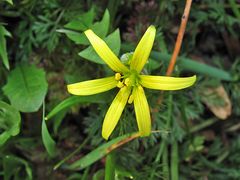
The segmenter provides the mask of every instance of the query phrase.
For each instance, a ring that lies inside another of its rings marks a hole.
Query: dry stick
[[[192,2],[192,0],[186,0],[186,2],[184,12],[181,21],[181,23],[177,38],[175,45],[174,51],[171,58],[167,71],[166,75],[169,76],[171,75],[174,69],[175,64],[181,48],[182,42],[186,27],[190,11]],[[172,148],[171,166],[171,179],[176,180],[178,180],[178,159],[178,154],[175,153],[178,153],[176,147],[177,149],[177,142],[175,142],[172,146],[173,150]],[[165,147],[166,149],[166,146]]]
[[[177,39],[175,45],[174,51],[171,58],[167,71],[166,75],[169,76],[171,75],[174,69],[175,64],[181,48],[182,42],[186,27],[190,11],[192,2],[192,0],[186,0],[186,2],[184,12],[181,20],[181,24],[179,29]],[[162,102],[163,98],[163,91],[161,91],[161,94],[157,101],[157,103],[159,106]],[[153,111],[158,111],[157,109],[153,109]]]
[[[188,19],[191,7],[192,1],[193,0],[186,0],[186,3],[184,13],[181,20],[181,23],[177,38],[175,45],[174,51],[171,58],[167,71],[166,75],[169,76],[170,76],[174,69],[175,64],[181,47],[183,38],[185,31]]]
[[[125,139],[124,139],[121,141],[117,143],[112,145],[107,149],[107,153],[109,153],[115,149],[131,141],[132,140],[133,140],[139,137],[141,135],[138,133],[136,133],[130,136]]]

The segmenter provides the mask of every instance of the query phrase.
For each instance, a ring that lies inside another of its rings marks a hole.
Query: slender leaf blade
[[[2,60],[4,65],[8,70],[10,69],[8,57],[7,52],[6,41],[5,36],[11,36],[9,32],[7,31],[3,25],[0,25],[0,56]]]
[[[54,157],[56,154],[56,144],[54,140],[52,138],[48,130],[45,120],[43,118],[42,123],[42,131],[41,129],[43,143],[48,153],[51,157]]]
[[[106,103],[109,99],[109,94],[107,93],[104,93],[95,95],[87,96],[72,96],[66,99],[60,103],[46,116],[46,120],[51,118],[60,112],[74,105],[81,103]]]
[[[118,137],[100,146],[86,155],[80,159],[71,164],[72,165],[67,166],[67,169],[76,170],[84,169],[103,157],[109,152],[109,148],[113,145],[118,143],[123,140],[129,138],[129,137],[134,135],[137,133],[134,133],[129,135],[129,134]]]

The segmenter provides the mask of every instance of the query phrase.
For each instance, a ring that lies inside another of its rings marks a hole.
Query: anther
[[[129,96],[128,103],[131,104],[132,104],[133,100],[134,100],[134,96],[132,94]]]
[[[120,81],[118,81],[117,86],[117,87],[121,88],[125,85]]]
[[[128,86],[130,85],[130,79],[128,78],[126,78],[124,82],[125,85]]]
[[[115,73],[115,80],[120,80],[121,78],[121,74],[119,73]]]

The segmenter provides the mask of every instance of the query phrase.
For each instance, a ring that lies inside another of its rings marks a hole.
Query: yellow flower
[[[120,89],[109,108],[105,116],[102,129],[102,136],[107,140],[116,126],[127,103],[131,103],[133,102],[136,115],[137,123],[141,137],[150,135],[151,129],[151,121],[149,107],[144,91],[143,87],[159,90],[177,90],[189,87],[189,86],[193,85],[196,80],[196,76],[180,78],[161,76],[142,75],[141,72],[145,64],[149,57],[150,52],[152,48],[155,36],[156,30],[154,26],[150,26],[145,33],[140,41],[127,65],[123,64],[115,54],[110,49],[104,41],[100,38],[91,30],[85,31],[85,34],[93,47],[97,53],[106,64],[115,72],[115,76],[108,77],[99,79],[86,81],[68,85],[67,88],[69,93],[76,95],[90,95],[107,91],[118,86]]]

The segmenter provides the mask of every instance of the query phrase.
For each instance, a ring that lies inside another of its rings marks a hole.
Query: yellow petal
[[[148,104],[143,88],[140,86],[139,86],[135,88],[133,92],[134,102],[134,107],[136,115],[137,122],[139,130],[140,135],[142,136],[146,136],[150,135],[151,129],[151,121],[149,108]]]
[[[105,78],[98,79],[85,81],[68,85],[67,84],[67,88],[68,92],[74,95],[90,95],[99,93],[107,91],[115,87],[116,87],[117,83],[114,76]]]
[[[105,117],[103,124],[102,131],[102,136],[107,140],[116,126],[118,122],[126,104],[131,91],[131,89],[126,87],[124,87],[120,89],[120,90],[113,101],[106,114]]]
[[[150,26],[145,33],[137,46],[134,52],[131,62],[130,67],[131,69],[135,69],[137,72],[141,72],[141,71],[145,64],[148,59],[150,53],[152,48],[156,32],[156,30],[154,26]]]
[[[140,75],[140,81],[141,85],[147,88],[159,90],[177,90],[186,88],[193,85],[196,80],[196,75],[195,75],[191,77],[182,77],[184,78],[176,77],[158,76],[152,76],[144,75]]]
[[[96,52],[101,58],[113,71],[118,72],[128,72],[128,68],[124,65],[121,62],[118,58],[111,50],[105,42],[100,38],[91,30],[90,29],[84,32],[91,44],[92,45]]]

